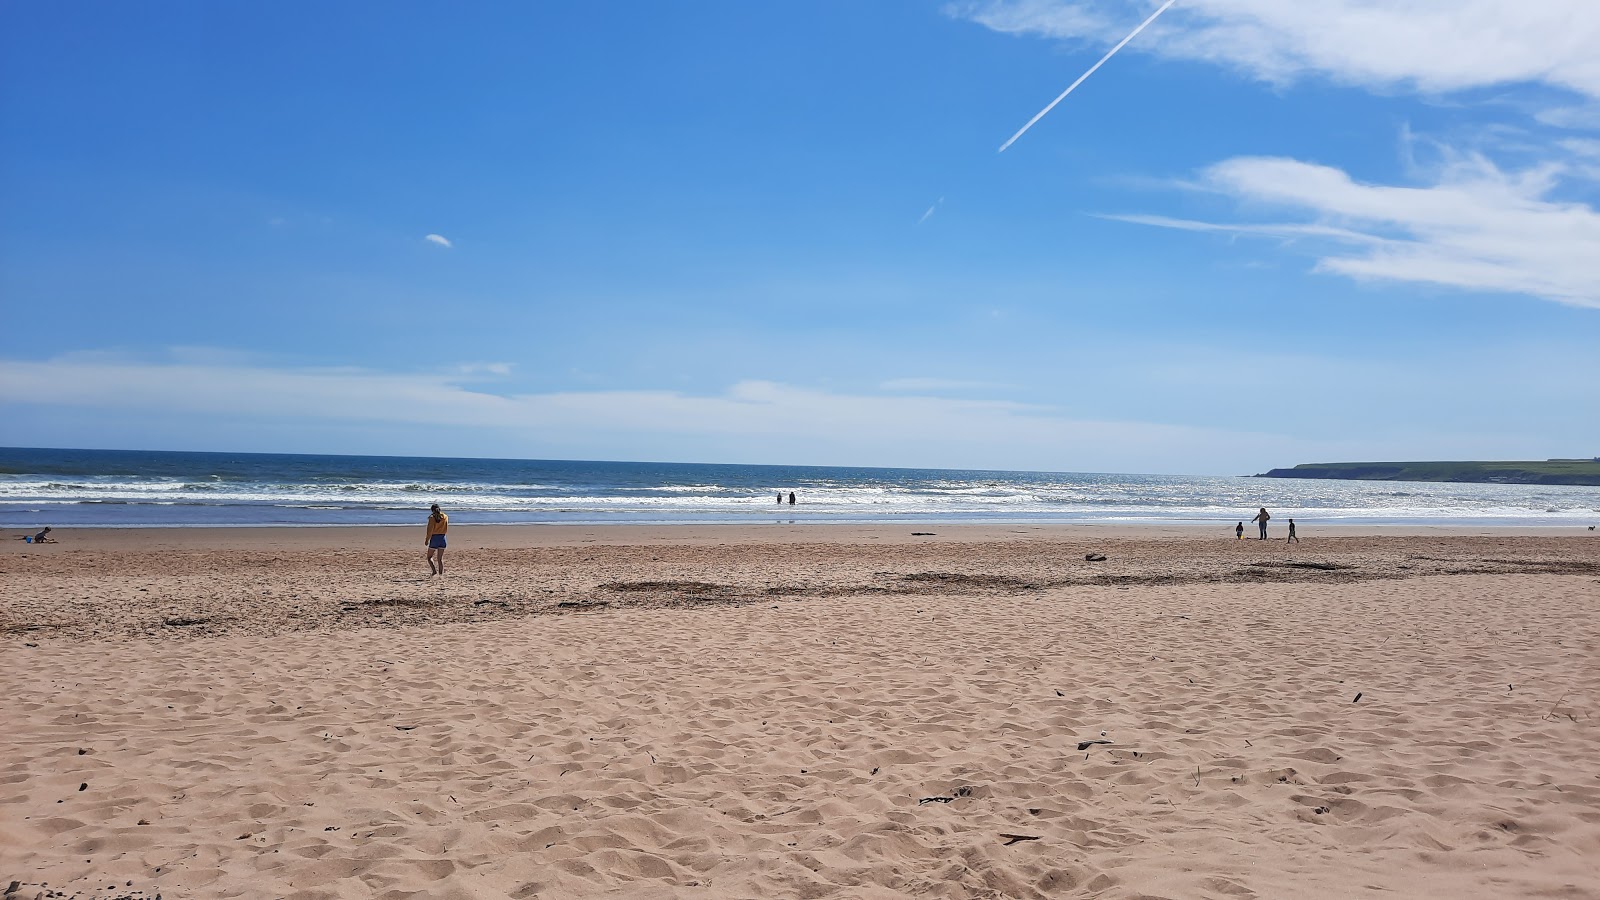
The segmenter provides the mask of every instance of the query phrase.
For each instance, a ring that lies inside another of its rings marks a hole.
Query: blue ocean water
[[[1187,476],[745,465],[0,448],[0,527],[97,526],[414,524],[435,501],[458,523],[747,523],[774,522],[897,523],[1225,523],[1248,519],[1260,505],[1308,524],[1578,525],[1600,521],[1600,488]],[[775,503],[776,495],[796,492],[796,505]]]

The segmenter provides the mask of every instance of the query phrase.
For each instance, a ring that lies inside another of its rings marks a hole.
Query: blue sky
[[[8,322],[0,337],[0,443],[15,445],[1220,473],[1329,460],[1589,456],[1600,454],[1600,8],[1592,2],[1181,0],[1002,155],[995,149],[1156,7],[1152,2],[835,2],[797,3],[11,3],[0,6],[0,275]]]

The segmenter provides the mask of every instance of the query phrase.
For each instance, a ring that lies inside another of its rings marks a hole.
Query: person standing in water
[[[448,517],[443,513],[438,505],[431,505],[431,513],[427,521],[425,544],[427,548],[426,556],[432,575],[444,575],[444,553],[447,545],[446,534],[448,527]]]
[[[793,506],[796,502],[796,493],[791,491],[788,495],[788,504]]]
[[[1250,521],[1259,523],[1259,540],[1267,540],[1267,524],[1271,517],[1267,510],[1263,506],[1256,517]]]

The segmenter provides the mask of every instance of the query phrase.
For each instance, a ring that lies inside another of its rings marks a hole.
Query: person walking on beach
[[[1259,523],[1259,540],[1267,540],[1267,524],[1271,517],[1267,510],[1263,506],[1256,517],[1250,521]]]
[[[447,544],[446,537],[448,526],[448,517],[443,513],[438,505],[431,505],[431,513],[427,522],[425,544],[427,548],[426,556],[432,575],[444,575],[444,555]]]
[[[1286,543],[1292,542],[1295,543],[1299,543],[1300,541],[1296,533],[1296,525],[1294,520],[1291,517],[1288,521],[1288,535],[1286,539]]]
[[[1244,525],[1243,521],[1239,521],[1235,529],[1236,535],[1236,540],[1241,540],[1244,532]]]

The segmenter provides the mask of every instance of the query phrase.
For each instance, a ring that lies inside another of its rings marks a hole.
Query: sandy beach
[[[0,785],[0,888],[22,897],[597,897],[1596,898],[1600,890],[1600,538],[1576,529],[1323,529],[1294,546],[1184,528],[771,525],[765,527],[453,527],[446,577],[428,577],[419,528],[75,530],[44,547],[11,542],[0,551]]]

